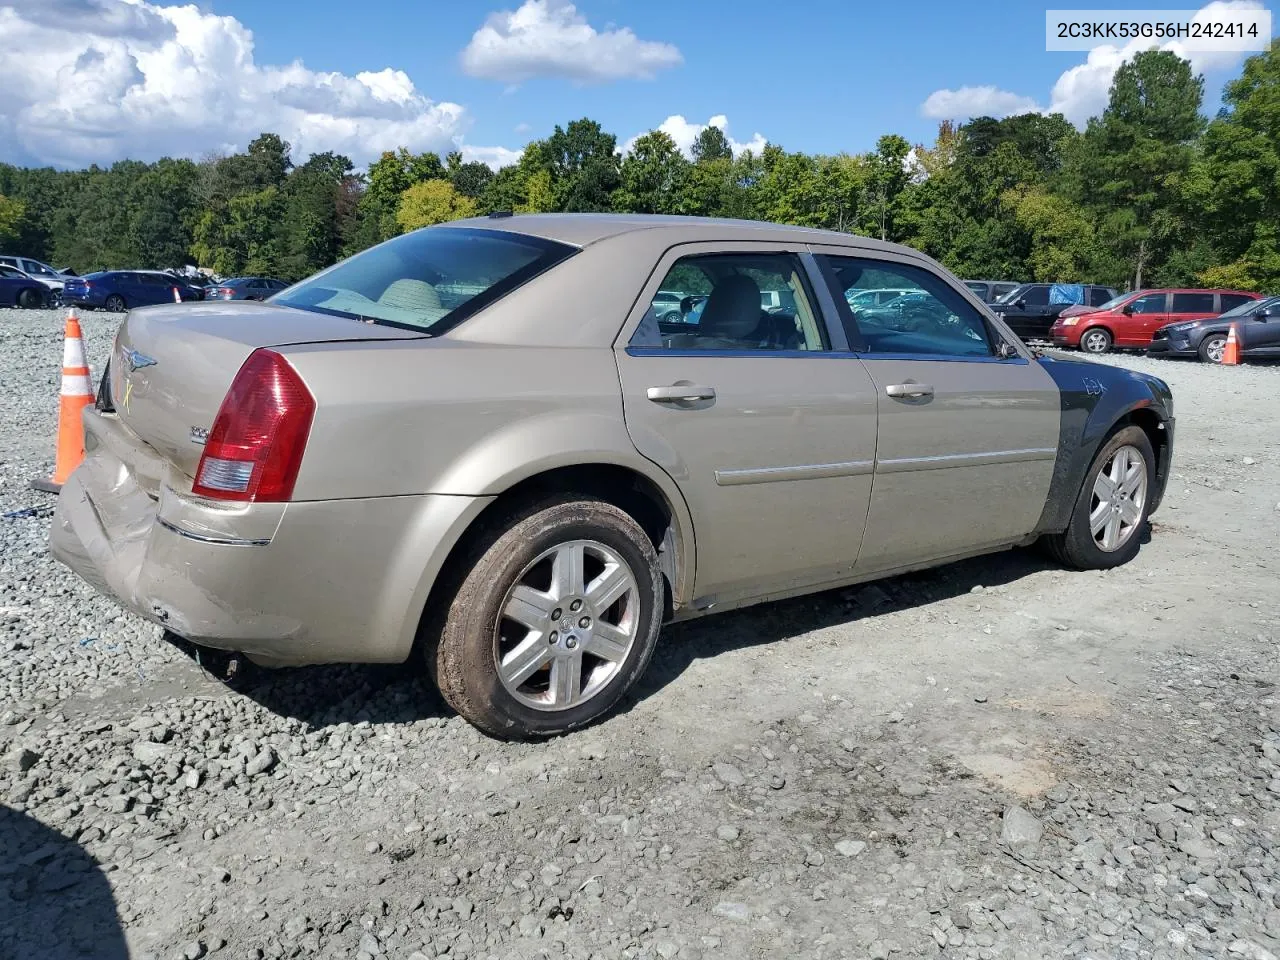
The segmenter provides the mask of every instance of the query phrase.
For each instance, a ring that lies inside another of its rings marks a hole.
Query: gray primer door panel
[[[1022,359],[899,359],[866,355],[861,359],[876,386],[879,406],[879,433],[876,474],[859,566],[860,573],[888,569],[1016,542],[1034,530],[1048,495],[1060,431],[1059,393],[1052,379],[1038,364]],[[931,396],[892,397],[886,389],[912,381],[933,387]]]

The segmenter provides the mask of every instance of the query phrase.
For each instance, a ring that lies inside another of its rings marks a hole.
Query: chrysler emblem
[[[157,364],[155,359],[130,348],[122,348],[122,356],[128,365],[131,372],[135,372],[141,368]]]

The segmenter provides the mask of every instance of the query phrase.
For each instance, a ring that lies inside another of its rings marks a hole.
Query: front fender
[[[1157,450],[1156,482],[1152,492],[1149,513],[1154,513],[1160,504],[1169,475],[1172,453],[1174,421],[1172,395],[1168,386],[1160,379],[1089,360],[1046,356],[1038,359],[1042,366],[1053,378],[1059,389],[1061,414],[1058,452],[1049,494],[1036,533],[1055,533],[1065,529],[1088,470],[1104,441],[1121,421],[1151,419],[1163,434],[1163,443],[1153,444]]]

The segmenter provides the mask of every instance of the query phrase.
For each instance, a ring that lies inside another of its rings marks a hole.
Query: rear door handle
[[[647,388],[647,398],[651,401],[659,403],[666,403],[689,402],[714,399],[717,393],[713,387],[688,384],[676,384],[668,386],[655,386]]]
[[[887,396],[897,398],[908,398],[932,396],[935,392],[932,385],[908,382],[907,383],[887,385],[885,389]]]

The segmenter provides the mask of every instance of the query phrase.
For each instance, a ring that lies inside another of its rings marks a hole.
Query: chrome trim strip
[[[271,538],[256,539],[221,537],[198,534],[180,527],[162,517],[156,517],[159,525],[184,538],[201,543],[234,546],[261,546],[270,544]]]
[[[988,465],[1054,459],[1058,453],[1057,448],[1028,448],[972,454],[958,454],[926,457],[879,460],[876,465],[876,473],[890,473]]]
[[[715,470],[716,485],[726,486],[825,478],[870,475],[874,469],[874,462],[870,460],[817,464],[726,470]]]

